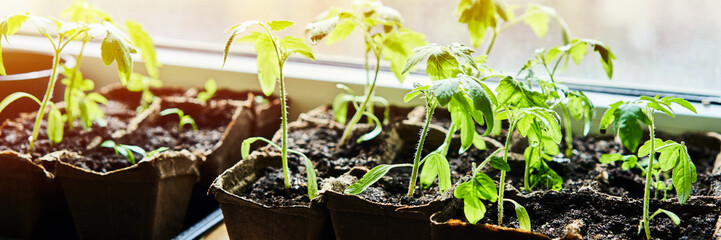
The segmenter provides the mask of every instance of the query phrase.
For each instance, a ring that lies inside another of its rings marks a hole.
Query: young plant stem
[[[501,175],[500,177],[499,184],[498,203],[497,201],[498,209],[498,225],[502,227],[503,217],[503,205],[504,201],[503,200],[504,196],[505,182],[506,171],[501,171]],[[508,158],[510,140],[511,140],[515,126],[515,123],[511,122],[504,147],[503,161],[507,163],[507,156]],[[511,119],[510,117],[509,115],[509,119]]]
[[[430,104],[427,105],[426,119],[422,130],[420,136],[419,141],[414,158],[414,160],[410,182],[407,196],[413,196],[416,184],[417,178],[418,170],[420,166],[420,159],[424,144],[430,124],[437,102],[435,99],[432,99]]]
[[[572,128],[571,120],[568,108],[567,109],[566,105],[561,104],[560,106],[563,114],[563,118],[562,118],[564,126],[564,140],[566,144],[565,156],[570,158],[573,152],[573,147],[572,143],[573,139]]]
[[[651,172],[653,165],[656,150],[654,145],[655,136],[654,131],[655,127],[654,118],[654,109],[647,108],[649,116],[651,123],[649,127],[650,146],[649,161],[646,172],[646,179],[644,195],[643,218],[644,229],[646,235],[646,239],[651,239],[649,224],[649,210],[650,188],[650,183],[652,179]]]
[[[452,137],[458,129],[459,128],[455,125],[457,124],[451,124],[450,128],[448,131],[446,136],[445,136],[443,148],[441,154],[441,155],[446,156],[448,152],[452,138]]]
[[[356,111],[346,127],[345,128],[339,144],[341,146],[345,144],[352,131],[355,124],[359,122],[368,104],[371,100],[371,95],[374,91],[380,68],[379,64],[377,64],[375,70],[374,77],[369,89],[366,93],[367,94],[363,103]],[[376,62],[380,63],[380,54],[376,54]]]
[[[59,67],[60,56],[59,56],[62,49],[57,49],[57,47],[54,51],[53,62],[51,74],[48,81],[48,85],[43,99],[40,107],[37,114],[34,125],[30,141],[28,152],[31,153],[34,149],[34,145],[39,133],[40,124],[44,116],[45,111],[48,103],[52,95],[56,81],[57,68]]]
[[[74,69],[71,76],[70,75],[70,80],[67,87],[68,89],[65,96],[66,108],[65,110],[67,115],[69,118],[67,122],[70,130],[74,129],[72,116],[75,114],[70,106],[72,102],[73,98],[73,91],[75,88],[75,82],[74,80],[78,71],[80,64],[82,60],[84,48],[87,42],[87,41],[83,40],[81,46],[80,51],[76,58],[76,62],[73,68]]]
[[[280,82],[281,108],[281,112],[282,126],[281,124],[282,132],[282,145],[281,149],[282,161],[282,167],[286,192],[290,195],[290,189],[288,164],[287,155],[288,150],[287,141],[288,136],[287,125],[287,117],[286,94],[283,75],[282,70],[282,62],[280,65],[280,76],[279,80]]]

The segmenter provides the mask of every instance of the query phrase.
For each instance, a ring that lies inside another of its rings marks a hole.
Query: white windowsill
[[[157,51],[158,59],[163,65],[161,69],[161,78],[167,86],[201,86],[209,78],[214,78],[220,87],[235,89],[259,90],[256,75],[256,63],[253,57],[231,54],[222,70],[222,48],[216,51],[179,49],[175,48],[159,47]],[[339,82],[349,86],[357,92],[362,92],[362,87],[365,82],[365,71],[359,68],[336,66],[322,64],[290,61],[285,64],[284,72],[288,89],[288,94],[292,104],[289,110],[292,118],[319,105],[331,103],[336,94],[342,92],[334,86]],[[721,132],[721,106],[712,104],[707,106],[697,103],[692,103],[698,112],[698,116],[685,109],[679,108],[676,118],[658,115],[657,122],[658,128],[668,132],[677,133],[685,131],[706,131]],[[410,74],[403,84],[399,83],[391,72],[381,70],[377,86],[377,95],[384,97],[393,104],[403,106],[419,105],[420,100],[405,104],[402,99],[411,87],[413,82],[428,82],[427,76],[420,74]],[[100,58],[99,42],[91,42],[86,47],[82,67],[85,77],[96,81],[96,85],[101,86],[119,82],[115,65],[105,67]],[[51,52],[47,39],[31,36],[10,36],[8,43],[3,42],[3,52],[9,49]],[[604,93],[586,92],[586,94],[597,107],[595,119],[593,120],[592,132],[598,132],[598,121],[608,105],[620,100],[631,100],[635,97]],[[63,53],[75,55],[78,51],[79,45],[70,44]],[[143,65],[136,55],[134,68],[142,72]],[[493,82],[486,82],[491,89],[495,89],[497,84]],[[581,124],[575,124],[578,128]]]

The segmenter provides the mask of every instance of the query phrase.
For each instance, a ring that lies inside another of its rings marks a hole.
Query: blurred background
[[[560,74],[569,82],[600,86],[646,89],[721,96],[721,41],[721,14],[716,13],[721,7],[721,1],[621,0],[578,0],[574,1],[538,0],[533,2],[553,7],[566,20],[574,37],[592,38],[600,40],[610,46],[616,57],[613,80],[608,80],[599,63],[598,55],[590,55],[579,67],[571,63],[566,71]],[[352,0],[265,0],[261,1],[241,0],[87,0],[91,4],[109,13],[119,23],[130,19],[141,23],[160,46],[221,52],[228,34],[223,31],[228,27],[241,21],[257,19],[265,21],[283,19],[295,21],[296,25],[284,33],[302,36],[306,24],[314,20],[318,14],[332,6],[351,8]],[[458,1],[426,0],[383,0],[384,4],[400,11],[405,18],[405,26],[427,35],[427,41],[442,44],[454,42],[470,43],[465,25],[457,22],[455,11]],[[539,40],[527,25],[519,24],[500,35],[489,58],[489,66],[512,73],[516,72],[534,52],[537,48],[554,46],[561,43],[560,27],[552,20],[548,34]],[[322,42],[314,48],[319,59],[333,63],[361,64],[364,47],[361,36],[356,32],[347,40],[329,46]],[[1,0],[0,15],[25,12],[33,14],[59,17],[61,11],[71,4],[73,0]],[[516,10],[516,16],[520,15],[529,1],[509,0],[508,4],[517,4],[523,7]],[[234,46],[235,52],[252,52],[250,48],[244,48],[239,45]]]

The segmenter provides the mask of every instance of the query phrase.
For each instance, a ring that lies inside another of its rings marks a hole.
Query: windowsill
[[[221,48],[216,51],[205,49],[194,50],[164,47],[158,47],[157,52],[158,59],[163,65],[161,69],[161,78],[166,85],[187,87],[200,86],[209,78],[214,78],[220,87],[238,89],[259,90],[256,75],[256,62],[253,56],[237,54],[230,54],[224,68],[221,70],[223,56]],[[289,97],[292,101],[290,116],[294,118],[301,113],[323,104],[330,104],[335,96],[342,91],[336,88],[336,83],[342,83],[351,87],[357,92],[361,92],[365,81],[365,71],[360,68],[315,63],[288,61],[284,69]],[[686,131],[706,131],[721,132],[721,105],[715,104],[704,105],[694,101],[693,106],[699,111],[697,115],[680,107],[676,119],[661,115],[657,120],[657,126],[664,131],[675,133]],[[380,71],[377,86],[377,95],[382,96],[395,105],[408,106],[420,104],[420,102],[404,103],[402,99],[414,82],[429,82],[424,74],[410,74],[401,85],[390,71]],[[86,46],[82,68],[86,77],[95,80],[98,87],[119,82],[115,66],[104,66],[100,57],[99,42],[91,42]],[[8,43],[3,43],[3,50],[12,49],[28,51],[51,52],[46,39],[40,37],[15,35],[10,37]],[[597,133],[599,119],[608,105],[620,100],[633,100],[634,96],[603,92],[585,91],[587,95],[597,108],[592,128]],[[78,52],[80,44],[69,44],[63,53],[73,54]],[[138,56],[135,56],[135,68],[140,72],[144,68]],[[497,82],[487,81],[488,87],[494,90]],[[579,129],[581,124],[575,124]]]

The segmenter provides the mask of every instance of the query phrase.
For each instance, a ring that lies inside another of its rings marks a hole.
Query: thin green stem
[[[427,107],[426,118],[423,128],[421,132],[419,141],[414,158],[413,167],[407,196],[413,196],[416,184],[417,178],[418,170],[420,166],[420,159],[425,140],[430,124],[437,102],[435,99],[431,99],[432,102],[425,107]]]
[[[363,112],[366,107],[371,100],[371,96],[367,95],[362,105],[357,110],[345,128],[339,144],[341,146],[345,144],[352,131],[355,124],[359,122],[361,117],[363,116]],[[373,93],[375,87],[379,72],[380,68],[379,63],[376,67],[374,77],[371,85],[369,90],[367,94]],[[380,56],[376,55],[377,62],[381,61],[380,60]]]
[[[446,156],[448,152],[452,138],[452,137],[458,129],[459,128],[455,125],[457,124],[451,124],[450,128],[447,133],[444,140],[443,148],[441,154],[444,156]]]
[[[497,201],[498,209],[498,225],[502,227],[503,219],[503,202],[505,185],[505,181],[506,171],[502,170],[499,183],[498,202]],[[508,146],[512,137],[515,126],[515,123],[511,122],[504,146],[504,152],[503,161],[507,163],[507,159],[509,150]],[[512,119],[510,115],[508,120]]]
[[[655,127],[654,118],[654,110],[650,108],[647,108],[650,118],[651,123],[649,126],[650,148],[651,150],[649,154],[650,159],[647,167],[645,188],[644,195],[643,218],[644,229],[646,235],[646,239],[651,239],[649,224],[649,215],[650,183],[652,179],[651,172],[652,169],[656,151],[654,144],[655,137],[654,131]]]
[[[52,93],[56,82],[57,69],[59,66],[60,57],[59,56],[62,49],[55,49],[53,58],[53,62],[51,74],[48,81],[48,85],[43,99],[40,107],[36,116],[36,117],[31,137],[28,152],[31,153],[34,149],[35,142],[37,139],[39,132],[40,125],[43,118],[48,103],[52,97]]]
[[[563,115],[562,122],[563,120],[564,128],[564,140],[566,143],[566,145],[565,156],[570,158],[573,152],[573,147],[572,143],[573,139],[572,127],[570,115],[569,110],[568,110],[566,105],[560,105]]]
[[[87,41],[83,40],[80,51],[76,58],[75,66],[73,67],[73,71],[71,75],[64,98],[66,104],[66,108],[65,110],[68,117],[67,123],[70,130],[74,129],[73,123],[75,118],[75,114],[72,107],[73,97],[73,93],[75,89],[75,82],[74,80],[79,69],[82,60],[85,44],[86,46]]]
[[[490,42],[489,45],[486,50],[485,55],[487,56],[489,55],[491,51],[493,46],[494,46],[495,41],[499,32],[495,31],[494,31]]]

